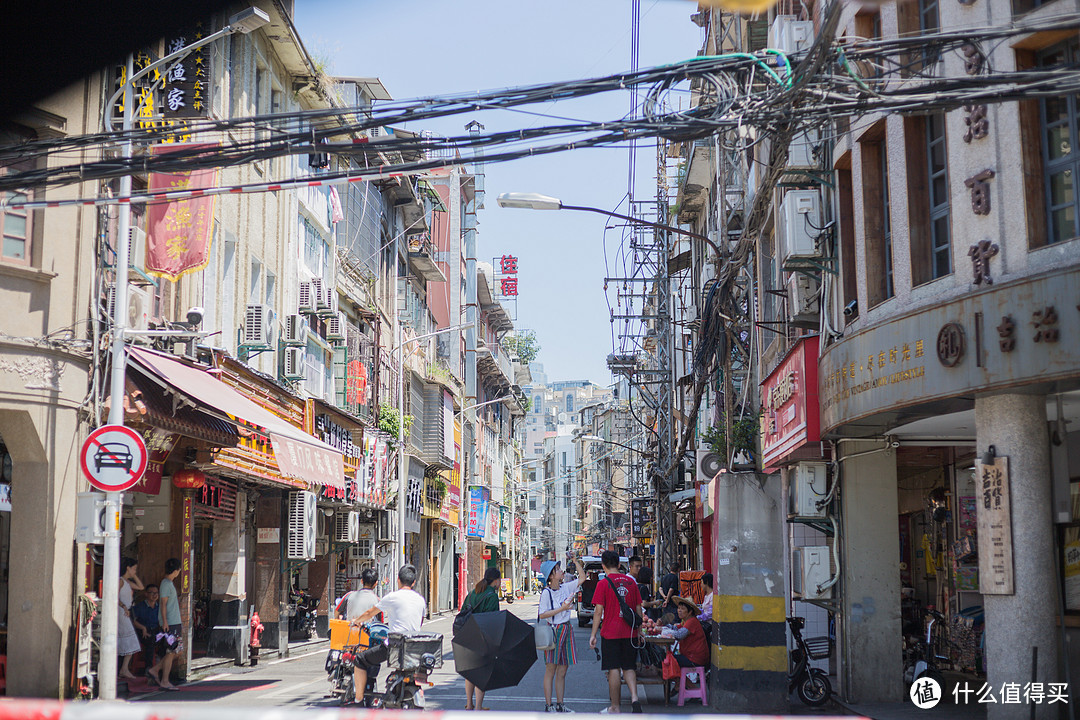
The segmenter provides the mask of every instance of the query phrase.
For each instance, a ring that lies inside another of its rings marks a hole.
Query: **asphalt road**
[[[315,708],[336,706],[336,700],[327,695],[329,687],[323,670],[327,647],[323,646],[292,658],[263,661],[255,668],[233,668],[181,686],[174,692],[154,691],[132,696],[131,700],[169,707],[176,704],[203,703],[216,707],[226,706]],[[576,712],[598,712],[608,704],[606,681],[594,652],[588,647],[589,628],[578,628],[575,619],[574,626],[578,661],[567,674],[565,704]],[[424,690],[429,709],[462,710],[464,706],[464,680],[455,673],[451,643],[453,617],[449,615],[425,622],[423,629],[444,634],[444,666],[430,678],[435,685]],[[541,655],[517,687],[492,691],[486,695],[484,705],[494,711],[542,712],[544,708],[543,685],[544,663]],[[643,686],[639,694],[646,713],[701,712],[701,704],[690,700],[685,708],[665,707],[660,685]],[[535,621],[537,610],[536,595],[502,606],[526,621]],[[629,691],[623,686],[624,709],[629,712]],[[386,674],[385,667],[380,678],[380,690]]]

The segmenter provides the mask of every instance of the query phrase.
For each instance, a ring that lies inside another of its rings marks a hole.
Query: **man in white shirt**
[[[379,612],[383,612],[390,633],[414,633],[420,630],[426,611],[426,602],[422,596],[413,590],[417,574],[415,567],[410,564],[402,567],[398,572],[399,589],[386,595],[372,607],[363,612],[349,623],[353,626],[359,626],[371,619]],[[354,660],[354,683],[355,693],[358,698],[363,698],[369,673],[377,675],[381,665],[390,656],[387,644],[378,644],[357,655]]]

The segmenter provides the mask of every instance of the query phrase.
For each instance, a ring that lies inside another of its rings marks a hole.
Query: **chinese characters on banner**
[[[204,117],[208,115],[209,61],[204,48],[198,48],[184,57],[177,63],[170,63],[165,69],[163,97],[163,114],[166,119],[179,118]],[[170,54],[200,41],[205,35],[202,23],[198,22],[189,32],[182,33],[167,41],[166,52]]]
[[[193,520],[193,498],[189,496],[184,498],[183,505],[182,554],[180,595],[186,595],[190,589],[191,559]]]
[[[214,195],[153,203],[147,207],[147,244],[145,269],[149,273],[174,281],[186,273],[203,269],[208,264],[214,206]],[[212,188],[217,182],[217,169],[208,168],[187,172],[150,174],[149,191],[188,191]],[[177,146],[156,146],[154,153],[169,152]],[[217,145],[207,144],[205,148],[210,149]]]
[[[498,294],[505,297],[516,297],[518,294],[518,258],[509,255],[505,255],[500,258],[500,273]]]
[[[976,502],[978,529],[979,581],[981,594],[1011,595],[1014,591],[1009,473],[1007,457],[996,457],[992,464],[984,464],[980,461],[976,461]]]
[[[487,488],[473,487],[469,491],[468,520],[465,533],[469,537],[483,537],[486,533],[488,522],[488,511]]]

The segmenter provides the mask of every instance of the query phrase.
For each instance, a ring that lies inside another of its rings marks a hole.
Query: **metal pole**
[[[99,698],[111,701],[116,698],[117,663],[117,629],[119,609],[120,547],[119,513],[122,502],[122,493],[106,493],[105,508],[106,525],[104,535],[101,634],[101,648],[99,662]],[[111,354],[110,399],[109,424],[122,425],[124,419],[123,406],[126,378],[125,332],[128,313],[128,276],[129,266],[130,204],[122,203],[118,208],[116,276],[113,309],[113,332]],[[123,129],[126,138],[120,151],[124,158],[132,157],[133,147],[129,135],[133,125],[132,106],[134,101],[132,84],[128,82],[124,86]],[[120,177],[119,193],[125,197],[131,194],[132,181],[130,174]],[[125,78],[131,78],[133,71],[133,56],[128,54]],[[109,105],[104,112],[111,113],[112,109]]]
[[[397,317],[397,341],[399,370],[398,391],[399,426],[398,443],[398,503],[397,512],[398,520],[397,537],[400,549],[398,557],[398,569],[406,565],[406,533],[405,529],[406,511],[405,507],[407,487],[404,448],[405,443],[404,414],[404,392],[405,370],[403,357],[404,351],[401,335],[401,318]]]

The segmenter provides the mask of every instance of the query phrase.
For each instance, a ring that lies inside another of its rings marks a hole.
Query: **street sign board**
[[[148,464],[148,454],[143,439],[136,431],[121,425],[104,425],[91,432],[80,452],[80,465],[83,473],[94,487],[105,492],[122,492],[134,486],[142,477]]]

